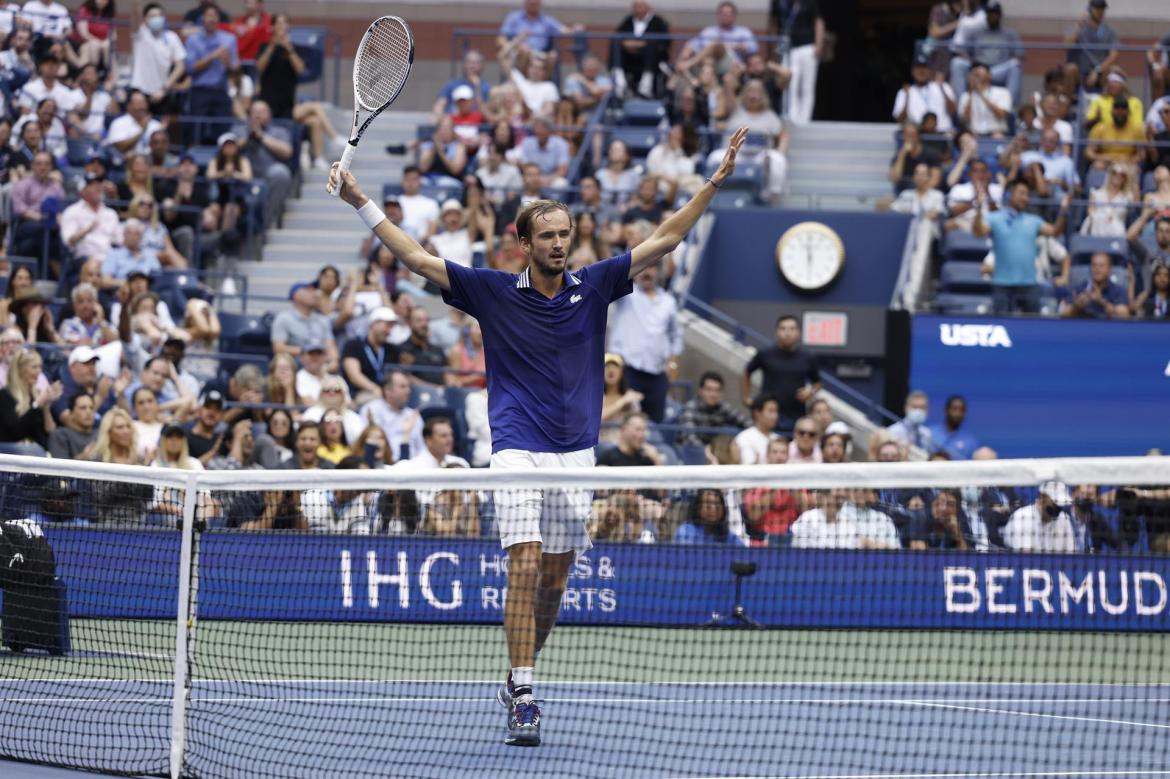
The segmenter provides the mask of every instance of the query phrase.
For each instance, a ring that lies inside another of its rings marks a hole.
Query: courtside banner
[[[1031,555],[1003,553],[749,549],[739,547],[599,544],[575,563],[564,599],[560,622],[585,625],[695,626],[733,606],[732,560],[757,562],[758,572],[744,581],[743,603],[749,615],[771,628],[887,628],[1170,631],[1170,558],[1117,555]],[[507,557],[493,540],[225,532],[203,534],[198,540],[196,619],[500,623],[506,597]],[[177,593],[179,537],[177,533],[51,527],[46,530],[68,589],[72,617],[173,618]],[[109,549],[134,549],[136,558],[111,565]]]

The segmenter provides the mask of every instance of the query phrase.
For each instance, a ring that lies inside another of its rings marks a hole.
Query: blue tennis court
[[[837,777],[841,778],[1170,776],[1166,761],[1170,724],[1170,684],[934,682],[632,682],[545,681],[538,687],[545,714],[544,745],[534,750],[503,746],[503,711],[494,701],[495,680],[354,681],[273,679],[250,681],[195,681],[191,689],[187,769],[193,776],[261,776],[384,775],[428,777],[513,775],[671,777],[738,776]],[[6,680],[0,680],[0,705],[13,716],[0,717],[0,738],[12,755],[36,748],[41,760],[54,759],[36,737],[37,722],[69,722],[71,728],[54,728],[52,751],[91,768],[113,767],[146,774],[164,771],[169,738],[172,682],[168,680]],[[329,739],[303,738],[316,724],[329,731]],[[265,761],[279,754],[277,766]]]

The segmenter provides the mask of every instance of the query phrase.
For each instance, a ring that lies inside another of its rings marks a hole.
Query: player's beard
[[[546,276],[556,276],[563,272],[567,264],[567,251],[558,256],[554,256],[551,251],[549,256],[539,260],[534,254],[531,265],[536,271]]]

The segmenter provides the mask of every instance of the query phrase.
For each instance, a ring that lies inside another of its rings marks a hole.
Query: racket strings
[[[413,41],[409,30],[393,19],[372,26],[365,36],[355,59],[355,95],[359,103],[368,110],[379,110],[393,100],[404,85],[410,70],[413,53]]]

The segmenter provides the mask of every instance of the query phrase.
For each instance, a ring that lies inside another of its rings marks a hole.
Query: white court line
[[[1078,682],[1062,681],[1040,682],[992,681],[906,681],[902,680],[814,681],[789,680],[748,682],[744,681],[614,681],[540,679],[542,685],[618,687],[622,686],[655,687],[821,687],[880,686],[903,687],[917,686],[942,687],[1032,687],[1145,688],[1170,687],[1170,680],[1163,682]],[[501,679],[319,679],[250,678],[246,679],[192,679],[192,685],[241,684],[335,685],[353,685],[424,684],[443,685],[454,684],[499,686]],[[0,678],[0,684],[39,682],[84,683],[160,683],[173,684],[173,679],[141,679],[38,677],[34,678]]]
[[[781,777],[774,777],[770,779],[1014,779],[1018,778],[1033,779],[1075,779],[1079,777],[1107,777],[1136,776],[1165,777],[1170,776],[1170,770],[1137,770],[1133,771],[1115,770],[1100,771],[991,772],[933,773],[895,773],[834,775],[796,775]],[[735,777],[732,779],[764,779],[761,777]]]
[[[910,705],[918,705],[924,707],[950,709],[980,713],[999,714],[1013,716],[1101,723],[1170,730],[1170,724],[1139,722],[1135,721],[1112,719],[1016,711],[983,707],[963,706],[954,704],[926,702],[906,702]]]

